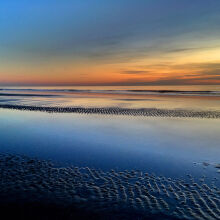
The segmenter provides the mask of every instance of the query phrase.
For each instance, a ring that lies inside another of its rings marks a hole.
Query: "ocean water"
[[[185,201],[186,209],[182,205],[181,201],[171,196],[165,197],[161,193],[162,189],[157,192],[151,189],[149,198],[162,199],[170,206],[178,208],[167,211],[162,209],[158,211],[153,205],[148,208],[139,208],[141,195],[138,194],[125,201],[137,200],[134,206],[135,214],[144,212],[144,216],[156,215],[160,219],[170,219],[178,217],[182,219],[215,219],[219,217],[220,203],[219,193],[220,181],[220,119],[186,117],[182,118],[172,117],[153,117],[109,114],[88,114],[33,111],[16,110],[9,107],[14,106],[59,107],[107,108],[146,109],[151,108],[162,109],[210,111],[220,112],[220,86],[202,86],[160,87],[0,87],[0,107],[7,104],[7,108],[0,108],[0,154],[7,155],[22,155],[42,161],[52,161],[55,168],[75,167],[82,169],[86,167],[107,176],[114,170],[117,175],[121,172],[136,172],[141,173],[138,179],[141,189],[146,185],[157,183],[158,187],[162,186],[161,179],[166,178],[164,185],[168,188],[172,185],[177,196],[193,194],[194,190],[198,192],[198,197],[193,197],[199,207],[205,210],[204,205],[199,199],[210,198],[206,202],[213,214],[205,211],[202,215],[195,207],[195,216],[188,211],[187,207],[193,208],[192,201]],[[77,195],[89,200],[82,192],[77,190],[78,185],[87,189],[82,176],[73,190],[81,192]],[[188,185],[181,192],[176,181],[185,182],[192,187],[188,189]],[[101,184],[97,177],[90,183],[101,188]],[[141,174],[147,173],[152,177],[145,182]],[[128,188],[127,181],[119,178],[125,190]],[[152,208],[152,212],[146,214],[145,211]],[[4,159],[0,159],[2,169]],[[118,193],[119,201],[123,194]],[[198,184],[198,189],[194,188],[194,184]],[[119,219],[114,214],[112,219]],[[65,180],[62,184],[66,183],[66,177],[61,177]],[[169,216],[160,218],[161,214]],[[209,200],[215,204],[213,208]],[[208,197],[201,197],[205,194],[199,192],[205,193]],[[135,183],[131,181],[130,186]],[[131,194],[127,193],[126,198]],[[4,190],[5,185],[1,186]],[[179,210],[180,205],[183,209]]]
[[[134,86],[124,87],[109,86],[101,87],[90,87],[85,87],[0,87],[0,103],[4,104],[27,105],[42,106],[78,107],[108,107],[131,108],[142,108],[177,109],[202,110],[220,110],[220,86],[148,86],[132,87]]]

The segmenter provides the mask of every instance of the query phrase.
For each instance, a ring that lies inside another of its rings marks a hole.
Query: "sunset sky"
[[[173,85],[196,84],[220,84],[220,0],[62,0],[39,0],[35,1],[25,0],[0,0],[0,85]]]

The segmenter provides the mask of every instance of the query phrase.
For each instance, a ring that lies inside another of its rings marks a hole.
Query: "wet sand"
[[[13,105],[0,105],[0,108],[9,109],[20,110],[35,111],[39,111],[51,113],[71,113],[90,114],[94,114],[115,115],[124,115],[137,116],[158,117],[168,117],[189,118],[212,118],[217,119],[215,118],[220,118],[220,111],[195,111],[176,109],[168,109],[146,108],[137,109],[119,108],[114,108],[116,107],[108,108],[95,108],[73,107],[49,107],[35,106]]]
[[[210,186],[204,183],[197,183],[189,173],[187,180],[167,178],[163,176],[156,176],[152,174],[136,170],[128,170],[120,171],[112,170],[105,172],[101,170],[88,167],[56,167],[49,161],[9,154],[0,154],[0,210],[9,216],[15,213],[16,219],[33,219],[33,215],[37,219],[220,219],[220,190],[213,182]]]

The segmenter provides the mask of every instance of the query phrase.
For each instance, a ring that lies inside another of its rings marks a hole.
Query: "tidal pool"
[[[2,109],[0,111],[0,152],[5,153],[22,154],[43,159],[49,159],[55,162],[59,166],[72,165],[82,167],[92,167],[97,169],[108,170],[113,169],[117,170],[134,169],[174,178],[184,178],[188,173],[199,179],[203,174],[206,178],[206,182],[211,182],[214,178],[219,178],[218,169],[214,167],[219,163],[220,153],[220,132],[219,119],[189,119],[140,117],[109,115],[110,116],[98,115],[85,115],[69,113],[52,113],[21,111]],[[215,184],[219,184],[219,180],[217,179]]]

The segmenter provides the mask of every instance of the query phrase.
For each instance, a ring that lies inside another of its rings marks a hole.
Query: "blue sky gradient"
[[[134,71],[141,73],[152,72],[153,66],[165,65],[167,67],[197,65],[201,64],[200,68],[204,76],[208,71],[216,74],[212,75],[219,80],[220,73],[218,64],[220,57],[214,55],[220,47],[220,1],[216,0],[184,0],[180,1],[172,0],[114,0],[110,1],[96,0],[68,0],[64,1],[52,0],[27,1],[3,0],[0,3],[0,65],[0,81],[2,75],[2,82],[9,83],[13,80],[13,76],[19,77],[19,74],[23,76],[23,72],[29,72],[29,76],[25,73],[25,79],[30,78],[25,83],[30,81],[32,76],[37,79],[37,75],[42,76],[42,72],[47,75],[48,65],[60,63],[57,69],[58,73],[54,73],[54,78],[59,72],[59,68],[63,69],[67,64],[69,73],[65,75],[62,71],[65,79],[69,79],[74,85],[74,75],[80,83],[77,75],[81,71],[79,66],[74,72],[75,63],[93,67],[94,74],[100,74],[100,65],[104,69],[111,65],[113,75]],[[213,53],[212,58],[208,57],[206,62],[201,57],[201,62],[197,59],[190,62],[177,62],[176,57],[192,54],[200,54],[205,51]],[[120,84],[120,80],[126,84],[126,78],[114,81]],[[151,82],[144,78],[143,81],[137,78],[137,82]],[[13,66],[15,70],[22,66],[20,72],[13,71]],[[154,71],[155,75],[160,74],[160,70]],[[39,65],[43,66],[38,74]],[[7,80],[6,74],[12,77]],[[74,66],[69,71],[71,64]],[[49,78],[45,79],[49,84]],[[164,80],[159,77],[158,81]],[[85,69],[81,74],[85,73]]]

